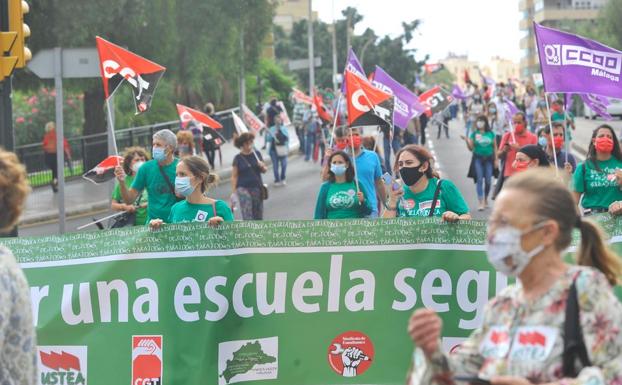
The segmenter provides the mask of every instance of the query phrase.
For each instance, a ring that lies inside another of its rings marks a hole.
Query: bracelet
[[[392,208],[388,206],[387,201],[383,201],[383,206],[384,204],[385,209],[392,211],[396,211],[397,209],[397,205]]]

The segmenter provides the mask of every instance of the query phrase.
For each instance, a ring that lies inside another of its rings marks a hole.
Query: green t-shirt
[[[494,150],[494,146],[495,134],[491,131],[482,132],[477,130],[470,134],[470,138],[473,142],[474,146],[473,151],[474,154],[483,157],[489,157],[493,156]]]
[[[397,204],[397,216],[402,217],[428,216],[433,203],[433,199],[438,180],[436,177],[429,180],[427,188],[423,191],[416,194],[412,192],[408,186],[404,186],[404,195]],[[434,212],[434,216],[440,216],[447,211],[451,211],[459,215],[468,213],[469,209],[462,195],[453,182],[446,180],[441,180],[441,188]]]
[[[147,208],[137,208],[136,213],[135,225],[140,226],[146,224],[147,218]],[[123,199],[120,190],[120,186],[117,182],[111,198],[116,202],[123,203]],[[147,191],[143,191],[143,194],[138,197],[135,203],[139,206],[143,204],[148,202],[148,195]],[[135,177],[128,174],[125,179],[125,184],[128,189],[131,188],[132,183]]]
[[[622,161],[612,157],[606,161],[596,161],[601,171],[597,171],[591,161],[584,162],[577,167],[573,176],[573,190],[579,193],[583,193],[582,203],[581,204],[583,208],[593,208],[608,209],[609,205],[615,201],[622,200],[622,193],[615,174],[615,169],[622,169]]]
[[[233,221],[233,215],[231,210],[224,200],[215,200],[216,214],[214,216],[214,209],[212,204],[192,204],[185,200],[174,204],[166,221],[168,223],[199,222],[206,222],[211,218],[218,215],[228,222]]]
[[[150,160],[140,167],[132,184],[132,188],[139,192],[146,189],[149,197],[148,214],[148,221],[152,219],[159,219],[166,220],[169,216],[171,208],[177,201],[176,197],[171,191],[171,189],[159,169],[158,163],[154,160]],[[164,172],[168,177],[170,182],[174,187],[176,172],[176,167],[179,160],[175,158],[172,163],[163,167]]]
[[[338,183],[330,183],[325,202],[326,208],[327,219],[336,219],[359,218],[363,217],[361,207],[365,202],[363,204],[359,204],[355,182]]]

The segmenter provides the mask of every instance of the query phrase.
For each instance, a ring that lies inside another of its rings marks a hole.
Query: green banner
[[[4,243],[17,257],[29,280],[38,335],[40,383],[48,385],[83,384],[173,385],[228,384],[260,381],[264,384],[403,384],[413,348],[405,329],[412,310],[422,306],[434,309],[444,318],[443,347],[448,350],[480,325],[484,304],[508,283],[505,277],[495,272],[487,262],[484,251],[485,223],[477,221],[451,225],[427,218],[380,220],[235,222],[213,229],[198,224],[166,225],[165,229],[154,233],[145,228],[129,228],[46,237],[9,239]],[[620,220],[600,220],[614,240],[619,239]]]

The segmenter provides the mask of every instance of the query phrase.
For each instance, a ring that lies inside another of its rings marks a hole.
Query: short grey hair
[[[177,147],[177,138],[175,134],[171,130],[167,129],[163,129],[158,131],[153,135],[153,140],[158,139],[164,141],[167,146],[171,146],[174,151]]]

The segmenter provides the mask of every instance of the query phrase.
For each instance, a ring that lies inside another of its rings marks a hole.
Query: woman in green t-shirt
[[[119,182],[117,182],[112,197],[111,209],[117,211],[123,211],[129,214],[135,213],[135,219],[132,225],[141,226],[146,224],[148,199],[146,190],[137,197],[133,204],[125,204],[121,195]],[[126,174],[124,182],[128,190],[131,186],[138,170],[149,158],[147,151],[141,147],[128,147],[124,153],[123,168]]]
[[[209,225],[215,227],[224,221],[233,221],[233,215],[231,210],[225,202],[221,200],[217,200],[207,197],[205,193],[209,188],[217,182],[217,176],[210,171],[207,161],[200,157],[196,156],[191,156],[181,159],[176,167],[175,190],[176,194],[180,197],[184,197],[186,199],[177,203],[172,206],[167,223],[198,222],[205,222]],[[150,222],[151,229],[157,229],[161,227],[164,222],[160,219],[155,219]]]
[[[480,115],[476,118],[475,125],[475,129],[468,137],[462,136],[466,143],[469,150],[474,154],[471,162],[475,176],[477,194],[479,203],[478,210],[482,211],[488,207],[488,198],[492,185],[493,169],[498,167],[497,148],[495,139],[495,135],[491,130],[487,117],[484,115]]]
[[[432,168],[433,158],[430,152],[424,147],[417,145],[406,145],[396,155],[395,170],[400,176],[403,182],[402,186],[397,185],[391,186],[391,192],[383,217],[388,218],[396,217],[433,216],[441,217],[445,222],[454,222],[471,219],[468,207],[462,195],[453,182],[446,180],[440,180],[439,175]]]
[[[372,209],[369,201],[359,187],[355,180],[354,170],[349,156],[344,151],[336,151],[329,157],[327,162],[330,166],[328,173],[328,181],[322,184],[317,200],[314,219],[336,219],[359,218],[366,217],[371,213]]]
[[[613,215],[622,215],[622,155],[619,142],[612,127],[604,123],[593,131],[592,137],[585,162],[578,165],[573,176],[572,188],[576,202],[582,206],[585,214],[592,214],[607,211]]]

